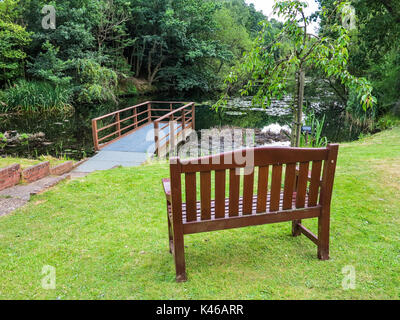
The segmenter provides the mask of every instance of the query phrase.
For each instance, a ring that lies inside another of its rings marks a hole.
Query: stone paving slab
[[[49,176],[29,184],[25,185],[20,184],[10,188],[0,191],[0,198],[11,198],[18,199],[26,201],[30,200],[31,195],[37,194],[49,188],[54,186],[65,179],[69,178],[68,174],[60,176]]]
[[[7,214],[25,205],[30,199],[32,195],[38,194],[56,185],[60,182],[71,177],[69,174],[65,174],[61,176],[48,176],[44,178],[29,184],[20,184],[10,188],[0,191],[0,216]]]
[[[28,201],[16,198],[2,198],[0,195],[0,216],[5,215],[25,205],[27,202]]]

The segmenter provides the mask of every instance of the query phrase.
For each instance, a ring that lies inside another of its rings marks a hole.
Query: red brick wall
[[[62,175],[72,170],[73,166],[73,162],[72,161],[68,161],[66,162],[51,168],[50,170],[50,174],[53,175]]]
[[[50,173],[50,163],[47,161],[34,166],[28,168],[22,171],[22,178],[24,182],[26,182],[30,183],[36,181],[45,177],[49,175]]]
[[[7,188],[11,187],[19,183],[20,179],[20,166],[19,164],[15,164],[4,168],[0,169],[0,191]]]

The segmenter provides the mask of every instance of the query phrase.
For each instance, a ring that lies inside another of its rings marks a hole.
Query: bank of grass
[[[27,206],[8,216],[0,218],[0,298],[37,299],[400,299],[400,127],[357,142],[341,145],[332,208],[331,260],[322,262],[316,259],[316,246],[304,236],[293,238],[290,234],[290,223],[269,225],[186,236],[185,241],[188,276],[189,281],[182,284],[175,283],[173,260],[168,250],[165,202],[160,180],[168,175],[168,166],[162,163],[127,169],[122,168],[91,174],[85,178],[64,183],[46,193],[34,197]],[[46,265],[54,266],[56,270],[56,290],[44,290],[41,285],[42,269]],[[343,290],[342,283],[345,276],[342,271],[345,266],[354,267],[356,277],[355,290]],[[316,221],[305,221],[306,226],[316,231]]]
[[[20,158],[10,157],[6,157],[4,158],[0,157],[0,169],[8,166],[14,164],[20,164],[21,168],[25,169],[31,166],[38,164],[42,162],[49,161],[51,167],[55,166],[64,162],[68,161],[67,159],[63,159],[55,158],[51,156],[40,156],[39,158],[35,159]]]

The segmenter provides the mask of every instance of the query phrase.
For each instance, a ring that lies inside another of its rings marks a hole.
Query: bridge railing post
[[[94,146],[95,151],[99,151],[98,135],[97,124],[97,120],[92,120],[92,130]]]
[[[121,134],[121,128],[120,119],[120,115],[118,112],[116,115],[116,120],[118,135],[120,138]]]
[[[175,154],[176,142],[176,137],[175,132],[177,125],[177,121],[174,120],[169,122],[169,155],[171,158],[171,155]]]
[[[185,132],[186,128],[185,130],[186,122],[186,111],[184,108],[182,111],[182,130],[181,128],[182,132],[182,141],[185,141]]]
[[[173,105],[174,104],[170,103],[170,112],[174,111],[173,110]],[[174,120],[174,116],[172,113],[169,120],[172,121]]]
[[[192,129],[195,130],[195,103],[193,103],[192,106]]]
[[[156,156],[158,157],[160,156],[160,152],[159,147],[160,149],[159,140],[159,123],[160,122],[156,121],[154,123],[154,130],[155,148]]]
[[[152,104],[150,103],[149,102],[147,106],[148,114],[148,122],[151,123],[152,121],[152,112],[151,107],[152,109]]]
[[[137,114],[137,110],[136,106],[133,110],[133,114],[134,118],[133,117],[134,121],[134,126],[133,126],[135,130],[138,126],[138,118]]]

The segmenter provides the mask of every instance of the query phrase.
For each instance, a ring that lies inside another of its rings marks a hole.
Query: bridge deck
[[[154,123],[149,123],[128,135],[110,144],[102,149],[93,157],[74,170],[76,172],[83,172],[88,173],[100,170],[107,170],[117,166],[130,167],[138,166],[154,156],[155,149],[154,132]],[[165,135],[169,134],[169,126],[168,126],[159,133],[162,138]],[[177,127],[176,131],[179,132],[181,129]]]

